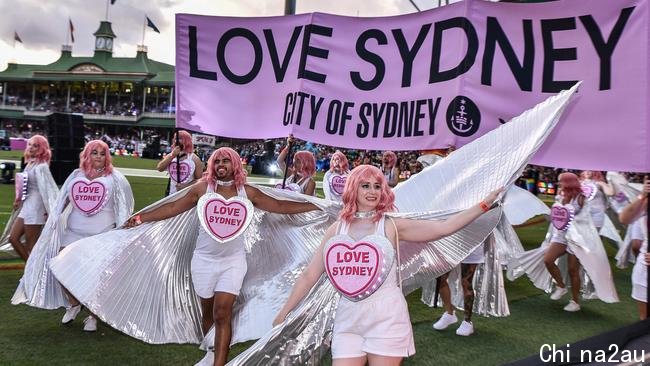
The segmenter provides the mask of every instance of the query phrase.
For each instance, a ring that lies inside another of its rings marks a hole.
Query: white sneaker
[[[570,301],[564,308],[565,311],[572,312],[576,312],[580,310],[581,309],[580,305],[573,300],[570,300]]]
[[[214,363],[214,352],[212,351],[208,351],[204,357],[205,358],[202,359],[197,363],[193,366],[212,366]]]
[[[474,329],[473,324],[472,322],[465,321],[464,320],[456,331],[456,334],[460,336],[469,336],[474,333]]]
[[[558,287],[553,292],[550,297],[551,300],[557,300],[561,299],[564,295],[568,293],[568,291],[566,288]]]
[[[97,319],[92,316],[88,316],[84,321],[84,326],[83,330],[87,332],[95,332],[97,329]]]
[[[451,314],[444,312],[440,319],[436,322],[433,324],[433,328],[437,330],[442,330],[446,329],[449,325],[456,323],[458,320],[454,312]]]
[[[81,306],[79,303],[79,305],[66,308],[66,311],[62,319],[62,324],[67,324],[73,321],[81,310]]]

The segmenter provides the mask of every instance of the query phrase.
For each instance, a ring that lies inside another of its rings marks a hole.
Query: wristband
[[[480,208],[484,211],[482,212],[488,212],[490,209],[490,205],[488,205],[485,201],[481,201],[479,204]]]
[[[136,225],[138,225],[142,224],[141,217],[141,215],[136,215],[135,217],[134,215],[134,220]]]

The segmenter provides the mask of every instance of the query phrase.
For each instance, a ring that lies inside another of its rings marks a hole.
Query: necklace
[[[234,184],[234,180],[226,181],[215,180],[217,185],[226,186],[230,186]]]
[[[94,168],[96,169],[94,169],[96,173],[100,173],[104,172],[105,168],[106,167],[103,167],[99,169]]]
[[[353,217],[361,219],[370,218],[376,215],[376,210],[371,210],[373,211],[361,212],[355,212]]]

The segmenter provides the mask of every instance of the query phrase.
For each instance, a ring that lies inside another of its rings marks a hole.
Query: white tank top
[[[72,210],[68,218],[67,227],[70,230],[76,233],[87,235],[92,235],[104,232],[116,226],[115,209],[114,194],[113,179],[111,175],[107,176],[103,177],[102,182],[106,187],[110,195],[103,208],[98,212],[91,216],[85,215],[74,203],[70,202]],[[86,177],[82,172],[78,176]],[[65,193],[70,195],[70,192]]]
[[[371,299],[376,297],[380,293],[399,287],[398,280],[396,273],[396,260],[397,256],[393,255],[394,259],[390,270],[388,275],[386,279],[378,290],[366,299]],[[376,235],[382,236],[387,238],[385,231],[385,215],[376,223],[376,229],[374,233]],[[349,235],[348,233],[349,229],[349,225],[346,221],[341,221],[337,230],[337,234]],[[345,301],[352,302],[352,301],[342,296],[340,301]],[[359,240],[363,238],[353,238],[354,241]],[[364,236],[371,235],[369,234],[365,234]],[[395,250],[393,247],[393,251]]]
[[[241,235],[231,241],[224,243],[218,243],[209,235],[201,225],[199,225],[199,232],[194,253],[205,256],[222,258],[225,257],[245,255],[245,235]],[[237,187],[237,195],[242,198],[247,199],[247,195],[244,186]],[[208,186],[205,193],[215,193],[213,186],[209,185]]]
[[[34,170],[38,164],[29,164],[25,169],[23,173],[27,175],[27,199],[37,201],[42,201],[38,186],[37,178]]]
[[[297,181],[293,181],[296,179],[294,175],[292,175],[287,178],[285,185],[294,184],[298,186],[300,189],[300,193],[306,194],[305,193],[305,191],[309,182],[309,177],[303,177]],[[312,196],[315,195],[315,189],[313,194],[312,192]]]
[[[195,155],[192,153],[181,159],[181,184],[190,182],[194,180],[194,174],[196,167],[193,157]],[[178,158],[174,158],[167,168],[167,171],[171,181],[170,184],[169,195],[176,193],[176,184],[180,183],[177,181],[176,166],[176,162]]]

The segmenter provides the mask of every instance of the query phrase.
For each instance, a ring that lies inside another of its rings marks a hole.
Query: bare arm
[[[395,222],[401,239],[409,241],[416,241],[416,242],[436,240],[454,233],[472,222],[484,213],[479,203],[443,221],[430,220],[396,219]],[[483,201],[488,205],[491,206],[497,198],[498,194],[502,192],[503,188],[491,192]]]
[[[287,144],[281,151],[277,159],[277,163],[280,170],[280,171],[284,172],[286,168],[286,159],[287,155],[289,152],[289,147],[293,142],[294,140],[293,135],[289,135],[287,139]]]
[[[400,170],[397,166],[394,166],[391,170],[392,174],[391,175],[390,181],[389,179],[388,184],[391,188],[396,186],[397,185],[399,180]]]
[[[204,165],[203,163],[198,156],[194,155],[192,157],[195,163],[194,178],[195,179],[197,180],[202,178],[204,170]]]
[[[248,185],[245,186],[247,195],[255,207],[270,212],[284,214],[292,214],[318,210],[318,207],[309,202],[296,202],[292,201],[278,200],[263,193],[256,188]]]
[[[325,270],[322,253],[325,244],[334,234],[336,230],[336,223],[329,227],[319,247],[314,254],[310,263],[303,271],[301,275],[293,286],[292,291],[287,300],[273,322],[274,326],[284,321],[288,313],[294,309],[297,304],[301,301],[312,288]]]
[[[309,181],[306,186],[304,194],[311,196],[313,196],[316,186],[316,184],[313,178],[309,178]]]
[[[648,195],[650,191],[650,180],[647,176],[644,180],[643,191],[638,199],[628,205],[623,209],[619,215],[619,220],[624,224],[630,224],[640,217],[647,210],[648,200]]]
[[[613,196],[615,193],[613,186],[607,183],[598,181],[597,184],[601,189],[606,196]]]
[[[196,206],[198,199],[206,192],[206,183],[199,180],[194,186],[185,196],[175,201],[168,203],[153,210],[131,217],[124,226],[128,228],[133,227],[145,222],[151,222],[163,220],[175,216]]]
[[[163,158],[157,165],[157,170],[161,172],[165,171],[168,167],[172,160],[180,154],[180,147],[175,147],[172,151]]]

